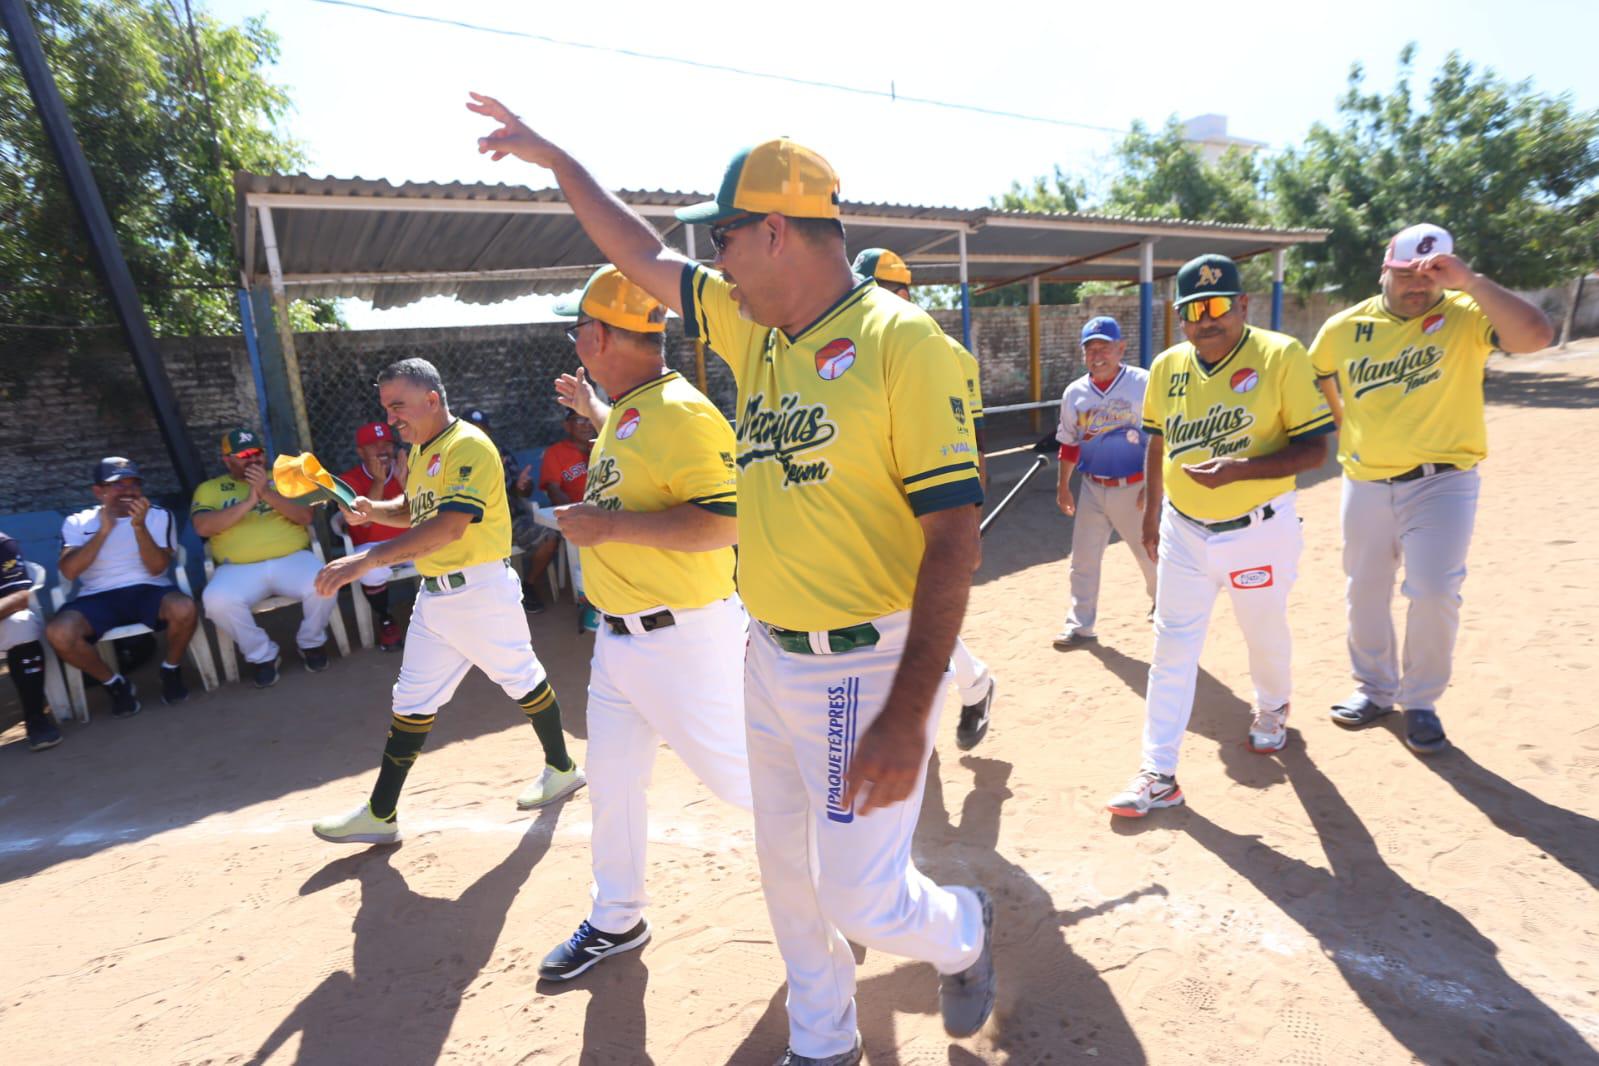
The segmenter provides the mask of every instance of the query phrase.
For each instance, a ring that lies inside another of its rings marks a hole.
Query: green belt
[[[1177,513],[1214,533],[1220,533],[1245,528],[1252,524],[1254,520],[1251,515],[1246,515],[1236,519],[1213,523],[1188,516],[1179,510]],[[1261,509],[1260,521],[1270,520],[1276,513],[1272,505],[1268,504]]]
[[[423,577],[421,581],[422,589],[430,593],[438,593],[444,591],[458,589],[467,583],[466,575],[461,570],[434,577]],[[508,558],[501,562],[509,569],[512,564]]]
[[[843,653],[863,647],[875,646],[880,638],[880,633],[872,623],[867,622],[827,632],[828,645],[832,653]],[[765,629],[781,649],[792,654],[816,654],[811,645],[809,632],[789,630],[766,624]]]

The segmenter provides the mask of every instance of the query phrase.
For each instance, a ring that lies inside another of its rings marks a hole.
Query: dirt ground
[[[1324,712],[1348,691],[1334,470],[1313,476],[1300,499],[1307,545],[1293,607],[1298,697],[1289,748],[1271,758],[1244,749],[1248,684],[1241,641],[1224,601],[1214,621],[1181,774],[1190,805],[1136,822],[1112,820],[1101,804],[1136,768],[1150,636],[1132,558],[1117,544],[1108,555],[1099,647],[1060,654],[1049,645],[1064,612],[1069,523],[1054,510],[1052,469],[1034,480],[989,537],[964,635],[999,677],[994,729],[973,755],[958,753],[947,708],[918,833],[919,863],[938,880],[987,884],[998,902],[999,1009],[977,1038],[953,1043],[941,1031],[932,969],[870,951],[860,969],[860,1017],[869,1063],[1258,1063],[1599,1063],[1599,731],[1593,715],[1599,483],[1588,442],[1599,427],[1599,345],[1580,353],[1495,362],[1490,381],[1490,441],[1453,684],[1439,708],[1455,748],[1430,760],[1410,755],[1393,725],[1345,733]],[[358,802],[373,780],[397,658],[362,651],[315,678],[290,665],[276,689],[229,688],[120,722],[100,712],[49,754],[28,754],[16,725],[0,746],[0,1054],[8,1064],[420,1063],[769,1064],[785,1045],[782,972],[757,884],[751,830],[663,751],[652,788],[653,943],[561,988],[537,982],[537,960],[587,914],[587,794],[534,818],[516,812],[513,799],[538,764],[536,741],[514,704],[474,674],[442,715],[401,804],[408,841],[394,849],[340,849],[312,838],[310,821]],[[532,620],[582,759],[588,647],[566,603]],[[992,461],[1001,492],[1031,460],[1019,450]]]

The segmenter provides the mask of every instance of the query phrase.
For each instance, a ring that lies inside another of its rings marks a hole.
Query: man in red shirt
[[[539,475],[539,485],[556,507],[584,502],[589,459],[597,432],[590,420],[567,408],[562,425],[567,437],[550,444],[544,452]],[[575,598],[581,607],[581,624],[584,631],[592,633],[598,630],[599,614],[585,599],[581,569],[574,561],[572,573]]]
[[[392,499],[404,495],[404,478],[399,466],[399,453],[394,430],[380,421],[362,426],[357,432],[355,445],[360,462],[339,476],[359,495],[375,501]],[[360,586],[379,624],[378,645],[379,651],[395,651],[402,645],[402,633],[390,615],[388,583],[392,576],[392,569],[385,566],[372,569],[361,577]],[[386,540],[404,533],[405,529],[374,522],[346,528],[357,550],[368,544]],[[341,532],[345,527],[340,513],[332,520]]]

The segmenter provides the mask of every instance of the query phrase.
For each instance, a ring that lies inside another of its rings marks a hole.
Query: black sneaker
[[[127,718],[139,714],[143,706],[138,699],[135,686],[125,678],[118,684],[108,685],[107,689],[112,699],[112,716],[116,718]]]
[[[189,697],[189,692],[183,680],[181,667],[170,667],[163,665],[160,670],[162,686],[162,700],[164,704],[172,705],[184,702]]]
[[[255,665],[254,670],[254,681],[255,687],[263,689],[275,685],[279,678],[279,666],[281,662],[281,656],[275,656],[273,660]]]
[[[522,585],[522,602],[526,613],[533,614],[541,614],[546,609],[534,585],[525,582]]]
[[[62,736],[52,715],[41,714],[36,720],[28,722],[26,728],[28,749],[33,752],[45,751],[62,743]]]
[[[997,685],[992,677],[988,690],[984,697],[975,703],[963,706],[956,732],[957,746],[962,750],[969,750],[976,746],[985,736],[990,724],[990,709]]]
[[[306,670],[310,672],[320,672],[328,668],[329,659],[324,646],[310,649],[300,649]]]
[[[582,922],[573,936],[549,953],[539,965],[539,978],[560,981],[569,980],[578,976],[607,956],[641,947],[650,938],[651,929],[646,919],[641,919],[631,930],[622,934],[605,933],[596,929],[586,920]]]

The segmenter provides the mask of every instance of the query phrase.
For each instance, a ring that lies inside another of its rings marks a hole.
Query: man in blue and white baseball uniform
[[[1143,573],[1149,599],[1155,598],[1156,564],[1140,546],[1145,495],[1143,466],[1147,442],[1140,421],[1148,372],[1122,363],[1127,346],[1117,319],[1101,315],[1084,324],[1080,341],[1088,373],[1070,383],[1063,393],[1057,439],[1060,444],[1057,501],[1063,514],[1074,517],[1070,558],[1071,606],[1062,631],[1054,639],[1054,647],[1064,650],[1097,640],[1095,628],[1102,558],[1114,530],[1128,546]],[[1080,498],[1074,498],[1070,488],[1072,471],[1081,467]]]

